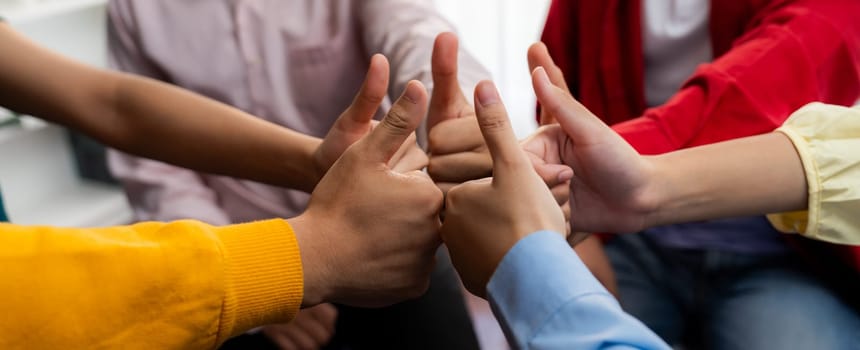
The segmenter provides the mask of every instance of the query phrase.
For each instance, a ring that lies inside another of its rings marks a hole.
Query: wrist
[[[495,274],[504,259],[518,244],[534,234],[543,233],[552,233],[557,234],[564,239],[564,233],[551,229],[541,229],[537,230],[515,230],[516,234],[507,239],[497,239],[494,245],[490,245],[491,251],[488,251],[486,257],[487,265],[484,270],[481,286],[486,286]],[[483,297],[487,294],[478,294],[479,296]]]
[[[307,147],[303,153],[304,165],[304,187],[301,189],[308,193],[312,193],[318,183],[326,173],[328,169],[324,164],[323,156],[320,151],[324,140],[313,137],[307,143]]]
[[[324,241],[328,238],[319,232],[317,224],[306,212],[296,217],[286,220],[292,226],[299,248],[303,273],[304,296],[301,304],[303,308],[313,306],[331,300],[331,288],[333,279],[327,266],[325,252],[328,245]]]
[[[669,170],[671,166],[665,156],[658,155],[656,156],[645,156],[643,159],[647,165],[645,188],[640,195],[640,203],[643,203],[643,229],[662,225],[669,221],[666,215],[670,215],[673,209],[670,205],[674,202],[673,183],[673,174]]]

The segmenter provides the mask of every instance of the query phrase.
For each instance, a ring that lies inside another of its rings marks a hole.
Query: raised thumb
[[[407,85],[405,91],[397,100],[383,119],[370,133],[364,141],[367,145],[367,156],[376,161],[387,163],[414,131],[418,128],[427,111],[427,91],[419,81],[410,81]]]

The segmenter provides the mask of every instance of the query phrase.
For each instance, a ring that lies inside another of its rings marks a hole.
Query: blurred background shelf
[[[63,127],[35,119],[24,117],[20,123],[13,123],[0,129],[0,186],[6,207],[12,221],[19,224],[88,227],[125,224],[131,222],[133,215],[123,192],[119,187],[83,179],[79,175],[78,166],[69,142],[69,135]],[[63,54],[96,66],[106,67],[106,24],[105,11],[107,0],[0,0],[0,16],[24,35],[45,46]],[[0,120],[7,120],[10,112],[0,109]]]
[[[76,12],[100,7],[104,7],[108,0],[25,0],[10,1],[0,1],[0,14],[8,21],[14,25],[31,21],[35,21]]]

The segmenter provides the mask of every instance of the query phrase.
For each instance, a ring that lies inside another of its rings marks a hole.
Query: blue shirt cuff
[[[540,231],[523,238],[507,253],[498,266],[487,287],[491,306],[513,348],[518,349],[669,349],[668,345],[640,322],[623,311],[617,302],[594,277],[560,234],[549,231]]]
[[[539,231],[522,239],[506,254],[491,278],[487,288],[489,300],[494,311],[509,339],[526,340],[532,338],[544,322],[565,304],[571,300],[588,295],[600,295],[615,301],[613,297],[596,279],[560,234],[552,231]]]

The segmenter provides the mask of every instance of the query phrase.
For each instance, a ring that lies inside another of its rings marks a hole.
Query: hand
[[[533,160],[537,159],[548,165],[565,164],[573,168],[574,174],[570,186],[570,202],[572,214],[571,226],[572,232],[635,232],[645,227],[649,214],[655,210],[657,200],[653,189],[653,166],[612,130],[580,104],[567,92],[553,84],[543,68],[537,68],[533,74],[534,89],[543,108],[560,125],[550,125],[542,127],[524,143],[524,148],[531,156]]]
[[[440,233],[450,252],[452,260],[466,287],[470,292],[483,297],[486,293],[486,285],[505,254],[523,237],[541,230],[550,230],[564,234],[565,224],[561,210],[545,184],[535,171],[517,141],[498,93],[491,82],[481,82],[476,89],[475,96],[477,114],[480,127],[493,161],[493,177],[468,182],[450,189],[447,197],[446,218]]]
[[[442,203],[442,194],[426,174],[420,171],[401,173],[392,170],[388,162],[419,125],[427,109],[427,93],[420,82],[412,81],[379,125],[349,148],[335,163],[313,192],[306,212],[290,221],[296,232],[305,273],[305,292],[304,307],[322,302],[334,302],[363,307],[377,307],[420,296],[427,289],[434,262],[434,255],[441,242],[437,232],[440,225],[438,216]]]
[[[325,137],[314,152],[313,159],[317,175],[316,179],[320,179],[348,147],[368,133],[378,123],[372,119],[386,96],[389,82],[389,64],[386,58],[380,54],[372,56],[366,77],[358,93],[351,104],[334,123]],[[393,169],[400,172],[405,172],[421,169],[427,166],[428,160],[426,155],[417,144],[415,136],[413,132],[389,162]]]
[[[569,94],[571,94],[562,71],[554,62],[548,51],[546,44],[539,42],[531,45],[528,50],[527,56],[530,72],[532,72],[539,67],[543,67],[547,73],[552,84],[558,87]],[[539,125],[548,125],[555,124],[556,120],[548,113],[546,109],[540,108]]]
[[[569,201],[570,197],[570,180],[573,176],[573,172],[568,166],[560,164],[548,164],[541,159],[537,159],[532,153],[527,153],[532,163],[535,170],[550,190],[557,203],[561,207],[565,220],[566,234],[570,235],[570,205]],[[569,236],[569,241],[573,246],[575,242],[570,240],[574,236]],[[524,145],[530,139],[526,139],[520,143]]]
[[[436,38],[431,61],[433,79],[434,83],[428,117],[428,148],[431,155],[427,173],[444,189],[464,181],[489,176],[492,166],[490,158],[478,127],[473,106],[469,104],[459,85],[458,76],[458,38],[452,33],[442,33]]]
[[[262,328],[262,332],[281,350],[314,350],[319,349],[328,344],[335,332],[335,325],[337,317],[337,309],[332,304],[321,304],[316,306],[300,310],[299,312],[291,322],[284,324],[267,325]]]

